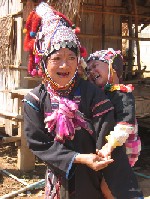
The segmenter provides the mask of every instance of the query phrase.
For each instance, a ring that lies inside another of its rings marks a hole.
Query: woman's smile
[[[57,72],[57,75],[61,78],[68,78],[69,74],[69,72]]]

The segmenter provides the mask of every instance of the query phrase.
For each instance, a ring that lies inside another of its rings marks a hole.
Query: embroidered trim
[[[96,117],[102,116],[104,114],[108,112],[110,112],[108,111],[115,109],[112,107],[100,113],[93,115],[93,118]]]
[[[29,105],[35,110],[39,112],[40,112],[40,109],[34,105],[34,104],[29,101],[25,99],[22,101],[25,102]]]
[[[136,124],[131,124],[127,122],[118,122],[117,124],[123,125],[132,126],[134,127]]]
[[[100,102],[95,105],[92,109],[93,112],[98,106],[99,106],[109,101],[111,101],[107,99],[105,100]]]
[[[76,153],[73,157],[70,163],[66,173],[66,178],[67,180],[69,176],[69,172],[71,168],[74,161],[74,160],[79,153]]]

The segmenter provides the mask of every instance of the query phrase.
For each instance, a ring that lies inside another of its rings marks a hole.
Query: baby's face
[[[91,60],[87,65],[87,71],[88,79],[93,82],[97,85],[99,86],[103,86],[107,83],[108,79],[108,64],[98,60]]]

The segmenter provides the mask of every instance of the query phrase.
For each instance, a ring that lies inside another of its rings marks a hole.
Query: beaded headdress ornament
[[[80,32],[78,27],[76,28],[74,24],[61,13],[56,11],[50,6],[46,3],[42,2],[31,12],[26,22],[24,33],[26,33],[25,39],[24,42],[24,49],[29,52],[29,54],[28,73],[34,76],[38,74],[39,75],[40,75],[39,64],[45,57],[47,57],[53,52],[60,49],[61,48],[66,48],[66,47],[70,49],[73,48],[77,49],[77,56],[80,57],[80,54],[83,58],[86,53],[85,48],[82,48],[76,34]]]

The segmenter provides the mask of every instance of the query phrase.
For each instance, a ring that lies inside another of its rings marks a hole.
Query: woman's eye
[[[60,60],[60,57],[54,57],[51,59],[55,61]]]
[[[70,59],[68,60],[75,60],[75,57],[73,56],[68,58]]]

